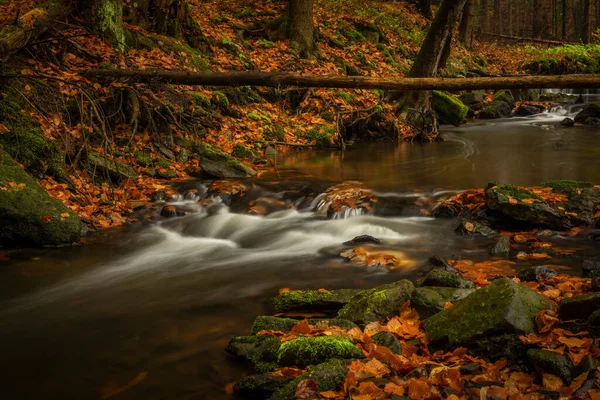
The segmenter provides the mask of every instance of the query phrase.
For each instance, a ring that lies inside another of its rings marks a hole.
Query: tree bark
[[[121,51],[125,49],[125,32],[123,26],[123,4],[122,0],[93,0],[89,1],[85,0],[81,3],[86,22],[93,32],[99,35],[110,42],[113,46]]]
[[[483,32],[489,31],[489,0],[480,0],[480,27]]]
[[[567,28],[567,0],[562,0],[562,38],[563,40],[567,40],[568,35]]]
[[[0,60],[5,61],[13,54],[20,49],[26,46],[30,40],[36,38],[47,30],[55,21],[64,19],[71,13],[72,7],[72,1],[66,0],[55,0],[46,2],[30,11],[22,16],[13,24],[4,26],[0,31]]]
[[[297,50],[301,57],[309,57],[317,51],[317,48],[314,36],[314,18],[313,14],[314,0],[290,0],[288,9],[289,27],[289,38],[293,47]]]
[[[467,0],[464,7],[463,14],[459,30],[459,38],[464,47],[470,50],[472,49],[473,39],[473,31],[474,15],[473,11],[474,7],[474,0]]]
[[[592,19],[593,15],[592,8],[592,0],[583,0],[583,13],[582,36],[581,38],[584,43],[590,43],[592,38]]]
[[[88,79],[96,81],[108,81],[123,80],[139,83],[167,83],[185,85],[227,86],[253,86],[280,87],[285,86],[331,88],[373,89],[410,91],[441,90],[455,91],[460,90],[530,89],[551,88],[600,88],[600,75],[593,74],[585,75],[529,76],[494,77],[474,78],[435,78],[431,77],[421,78],[387,78],[332,76],[315,76],[303,75],[281,72],[270,73],[264,72],[207,72],[195,73],[184,71],[102,70],[89,70],[84,74]]]

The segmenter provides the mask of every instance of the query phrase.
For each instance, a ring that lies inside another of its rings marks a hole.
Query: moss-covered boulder
[[[353,296],[348,303],[338,312],[338,318],[345,319],[360,324],[365,324],[376,321],[383,321],[398,314],[402,304],[409,300],[414,289],[414,285],[409,280],[401,280],[396,282],[363,291]]]
[[[283,293],[277,296],[274,300],[274,304],[276,312],[310,312],[314,311],[329,312],[337,313],[343,306],[349,302],[352,297],[362,290],[352,289],[338,289],[340,290],[322,291],[312,290],[294,291]]]
[[[507,256],[509,255],[511,250],[510,239],[508,236],[501,236],[496,242],[490,249],[490,255],[495,256]]]
[[[337,359],[333,359],[309,369],[308,372],[298,377],[281,389],[274,393],[270,400],[292,400],[296,398],[295,395],[298,384],[302,381],[308,379],[314,381],[317,385],[317,391],[322,392],[339,390],[348,372],[347,366],[347,362]]]
[[[315,365],[326,361],[332,358],[345,359],[359,359],[364,358],[362,351],[356,346],[350,338],[330,336],[318,336],[314,337],[299,337],[293,340],[283,342],[280,347],[277,353],[277,360],[279,365],[284,366],[294,366],[305,367],[309,365]]]
[[[503,101],[493,101],[484,105],[479,114],[479,119],[490,119],[507,118],[511,116],[512,112],[512,107],[507,103]]]
[[[475,284],[473,282],[466,279],[461,276],[456,272],[438,268],[433,268],[435,269],[430,270],[420,283],[419,286],[445,287],[454,288],[475,288]]]
[[[572,377],[573,364],[567,355],[547,350],[539,349],[530,349],[527,353],[527,359],[541,377],[542,374],[550,374],[558,376],[567,384],[571,383],[573,376]]]
[[[257,336],[236,336],[231,339],[225,350],[230,354],[246,361],[254,365],[255,369],[260,372],[268,372],[278,368],[278,351],[282,342],[277,338],[263,335]]]
[[[482,91],[474,91],[466,93],[465,93],[460,96],[459,97],[462,103],[469,106],[475,104],[477,104],[483,102],[485,97],[485,93]]]
[[[595,292],[576,296],[564,299],[560,302],[558,315],[561,320],[586,319],[594,312],[600,309],[600,292]]]
[[[593,124],[588,123],[588,119],[595,119],[600,118],[600,105],[594,104],[590,104],[584,109],[575,116],[574,120],[576,124],[584,124],[584,125],[588,124],[593,125]]]
[[[489,227],[478,222],[474,221],[462,221],[459,225],[455,230],[456,233],[460,235],[475,236],[496,236],[498,233]]]
[[[199,161],[200,166],[204,174],[222,179],[233,178],[242,178],[251,177],[256,175],[256,171],[248,167],[233,157],[225,153],[215,146],[208,144],[184,138],[177,138],[176,141],[178,145],[195,154]]]
[[[289,331],[301,321],[290,318],[283,318],[271,316],[258,316],[255,320],[252,326],[251,333],[253,336],[263,330],[268,331],[280,331],[286,333]],[[349,330],[358,326],[350,321],[338,319],[307,319],[308,323],[311,325],[321,327],[330,327],[337,326]]]
[[[128,179],[137,179],[138,175],[131,167],[115,160],[111,157],[91,151],[87,151],[87,163],[92,172],[96,173],[101,176],[108,178],[117,182]]]
[[[462,289],[443,287],[418,287],[412,292],[411,305],[419,314],[422,319],[425,319],[444,310],[444,307],[446,303],[456,304],[472,293],[476,289]]]
[[[496,93],[495,94],[493,99],[496,103],[496,101],[500,102],[504,102],[508,104],[512,107],[515,101],[513,94],[508,90],[501,90]]]
[[[0,226],[0,246],[57,246],[71,244],[80,241],[81,231],[81,223],[79,217],[60,202],[50,197],[48,193],[4,151],[0,147]]]
[[[400,341],[391,333],[387,331],[382,331],[372,336],[373,340],[377,345],[387,347],[391,351],[396,354],[402,354],[402,347]]]
[[[489,184],[485,192],[487,207],[492,210],[497,211],[514,220],[528,222],[534,224],[547,226],[551,228],[562,229],[571,227],[571,222],[569,216],[559,210],[549,206],[546,202],[537,195],[525,189],[510,185],[497,184]]]
[[[233,389],[235,393],[245,398],[260,399],[265,399],[270,397],[273,393],[289,384],[295,378],[287,376],[282,376],[269,373],[249,376],[238,381],[234,385]]]
[[[453,307],[436,314],[425,321],[424,327],[429,339],[433,343],[438,342],[449,343],[453,345],[466,345],[477,338],[505,334],[524,334],[535,330],[535,316],[541,310],[554,308],[553,304],[546,298],[526,287],[518,284],[508,278],[502,278],[493,282],[485,288],[475,291]]]
[[[458,127],[463,121],[467,115],[468,107],[463,104],[461,100],[456,97],[437,91],[432,91],[432,105],[441,123],[451,124]]]

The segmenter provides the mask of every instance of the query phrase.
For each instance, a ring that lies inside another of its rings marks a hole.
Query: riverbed
[[[0,360],[3,397],[15,399],[227,399],[226,386],[250,371],[227,356],[223,349],[233,334],[246,334],[256,315],[273,313],[269,300],[283,288],[361,288],[422,275],[430,255],[459,256],[475,260],[486,259],[490,240],[465,238],[454,235],[458,220],[434,219],[405,206],[348,218],[325,218],[316,213],[316,205],[299,198],[309,189],[318,193],[339,182],[360,180],[388,203],[406,204],[422,197],[439,201],[459,191],[497,181],[530,187],[550,179],[571,179],[600,183],[600,129],[587,127],[563,128],[557,123],[577,110],[560,108],[534,117],[471,122],[458,128],[442,127],[446,141],[431,144],[401,143],[360,144],[346,151],[295,151],[278,157],[277,169],[247,184],[264,197],[276,198],[293,187],[297,189],[299,207],[262,216],[239,213],[223,204],[207,208],[197,205],[197,199],[176,199],[191,213],[182,217],[152,221],[90,235],[83,246],[63,249],[23,250],[0,253]],[[364,233],[376,237],[411,261],[407,267],[393,270],[353,265],[336,255],[342,243]],[[577,248],[582,255],[598,256],[599,246],[584,235],[553,238],[563,247]],[[575,259],[552,260],[577,275],[581,261]],[[184,184],[202,193],[209,182],[195,181]],[[518,268],[534,264],[516,259]]]

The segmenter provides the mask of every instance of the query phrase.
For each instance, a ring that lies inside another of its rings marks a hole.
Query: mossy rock
[[[135,153],[135,160],[137,164],[144,167],[148,167],[152,165],[153,161],[149,153],[140,151]]]
[[[410,297],[414,289],[414,285],[409,280],[401,280],[396,282],[363,291],[353,296],[348,303],[338,312],[338,318],[345,319],[360,324],[365,324],[376,321],[383,321],[394,316],[398,315],[400,308]]]
[[[523,282],[543,282],[552,277],[557,275],[557,271],[553,269],[542,266],[534,266],[528,267],[522,269],[518,272],[517,277]]]
[[[503,101],[493,101],[484,105],[479,114],[479,119],[490,119],[507,118],[511,116],[512,112],[512,107],[507,103]]]
[[[199,164],[205,174],[222,179],[231,178],[243,178],[255,176],[256,172],[231,156],[225,153],[215,146],[197,141],[179,137],[175,139],[178,145],[197,155],[199,159]]]
[[[458,126],[461,124],[467,115],[469,109],[456,97],[434,90],[432,93],[432,105],[441,122]]]
[[[455,230],[456,233],[460,235],[475,236],[495,236],[499,234],[489,227],[480,223],[473,221],[462,221],[459,225]]]
[[[553,180],[549,181],[541,182],[540,186],[545,187],[549,187],[553,189],[553,192],[571,194],[579,189],[590,188],[594,187],[592,183],[583,181],[565,180]]]
[[[576,115],[574,119],[575,123],[580,124],[588,124],[588,119],[593,118],[595,119],[600,118],[600,105],[594,104],[590,104],[584,109]]]
[[[131,167],[99,153],[88,151],[87,154],[87,163],[92,172],[99,172],[104,177],[114,180],[118,182],[122,180],[131,179],[137,179],[138,175]]]
[[[258,316],[252,325],[251,334],[255,335],[261,331],[280,331],[286,333],[289,331],[301,321],[290,318],[283,318],[271,316]],[[349,330],[358,326],[350,321],[337,319],[307,319],[308,323],[312,325],[323,324],[327,324],[327,326],[337,326]]]
[[[2,227],[0,231],[0,246],[55,246],[68,245],[79,241],[82,227],[79,217],[60,202],[50,197],[47,192],[4,151],[0,147],[0,219]]]
[[[427,286],[440,287],[457,288],[461,288],[466,289],[475,288],[475,284],[473,282],[462,277],[457,273],[452,271],[448,271],[443,269],[436,268],[429,271],[425,277],[420,283],[419,287]]]
[[[475,104],[483,102],[485,97],[485,93],[482,91],[473,91],[471,92],[465,93],[459,96],[460,101],[464,104],[469,106]]]
[[[234,384],[233,390],[237,394],[246,398],[264,399],[270,397],[273,393],[282,388],[295,379],[293,377],[276,375],[277,374],[265,373],[267,374],[254,375],[244,378]]]
[[[293,340],[287,341],[282,343],[277,353],[277,360],[279,365],[284,366],[294,366],[305,367],[309,365],[315,365],[326,361],[332,358],[347,359],[359,359],[364,358],[362,351],[356,346],[350,338],[330,336],[318,336],[314,337],[299,337]]]
[[[382,331],[372,336],[373,341],[379,346],[383,346],[386,347],[395,354],[402,355],[402,347],[400,341],[391,333],[387,331]]]
[[[167,169],[165,170],[158,170],[157,173],[158,177],[166,180],[173,179],[177,178],[178,176],[177,172],[175,170]]]
[[[232,153],[232,155],[238,158],[247,159],[254,159],[256,158],[256,154],[251,150],[247,147],[239,143],[234,146]]]
[[[495,256],[507,256],[509,255],[511,251],[510,238],[507,236],[501,236],[496,242],[490,249],[490,255]]]
[[[338,289],[340,290],[324,291],[311,290],[299,291],[293,291],[280,294],[273,300],[276,312],[310,312],[314,311],[329,312],[336,312],[349,302],[352,297],[362,291],[355,289]]]
[[[588,323],[593,326],[600,326],[600,309],[599,309],[595,311],[588,317]]]
[[[544,225],[554,229],[563,229],[572,227],[571,219],[561,211],[550,207],[547,203],[534,193],[511,185],[495,184],[490,184],[486,189],[485,194],[487,207],[491,210],[497,211],[514,220],[528,222],[535,225]]]
[[[476,289],[462,289],[443,287],[418,287],[412,292],[411,305],[419,314],[421,319],[425,319],[444,310],[444,305],[449,302],[455,305],[472,293]]]
[[[582,319],[586,319],[594,312],[600,309],[600,292],[595,292],[576,296],[564,299],[560,302],[558,315],[561,320]]]
[[[225,350],[229,353],[254,365],[255,369],[260,372],[268,372],[278,368],[278,353],[281,343],[278,338],[266,336],[238,336],[231,339]]]
[[[298,377],[281,389],[274,393],[270,400],[294,400],[297,387],[302,380],[309,379],[317,383],[317,390],[321,392],[339,390],[348,372],[347,366],[347,362],[337,359],[333,359],[309,369],[308,372]]]
[[[512,107],[515,102],[514,96],[512,94],[509,90],[502,90],[497,92],[494,96],[493,100],[495,101],[504,102],[508,104]]]
[[[475,291],[453,307],[436,314],[425,321],[424,327],[430,341],[448,343],[453,346],[464,345],[479,338],[505,334],[523,334],[535,331],[535,317],[538,312],[545,309],[553,309],[554,305],[546,298],[526,287],[518,284],[507,277],[496,280],[486,287]]]
[[[567,355],[547,350],[539,349],[530,349],[527,353],[527,359],[538,373],[541,377],[542,374],[552,374],[560,377],[567,385],[571,383],[573,376],[572,377],[573,364]]]

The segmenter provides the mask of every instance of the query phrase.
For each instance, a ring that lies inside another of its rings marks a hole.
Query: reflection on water
[[[206,209],[192,203],[195,199],[183,199],[196,214],[151,225],[142,225],[104,233],[91,238],[87,247],[14,253],[0,270],[0,352],[2,389],[7,398],[82,399],[110,398],[121,399],[228,398],[223,387],[248,371],[226,357],[223,348],[231,335],[247,333],[254,316],[272,311],[268,301],[281,287],[302,288],[368,287],[419,274],[429,255],[459,255],[476,260],[486,258],[490,240],[461,238],[452,233],[457,221],[415,217],[361,215],[348,219],[328,220],[309,210],[285,210],[264,217],[238,214],[219,204]],[[564,129],[555,126],[562,116],[546,114],[535,118],[474,124],[447,131],[448,141],[424,145],[406,143],[365,145],[345,152],[305,152],[286,155],[281,161],[280,172],[288,179],[300,176],[320,187],[350,179],[361,180],[377,190],[377,196],[388,204],[414,201],[423,191],[437,197],[459,189],[484,186],[490,181],[503,181],[527,185],[560,178],[599,181],[600,134],[597,129],[581,128]],[[337,256],[344,241],[366,233],[382,239],[385,247],[405,254],[415,262],[416,269],[391,271],[350,265]],[[554,238],[558,245],[584,248],[587,253],[597,251],[584,239]],[[265,181],[260,184],[275,193],[283,189]],[[559,260],[564,264],[577,267],[579,260]]]

